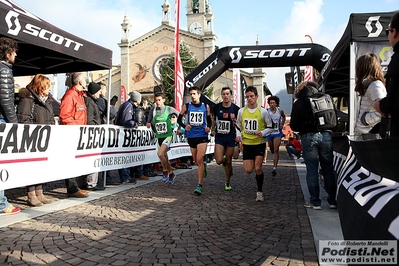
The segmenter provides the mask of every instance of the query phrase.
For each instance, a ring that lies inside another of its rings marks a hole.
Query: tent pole
[[[106,109],[107,115],[107,119],[106,124],[109,125],[110,123],[110,118],[109,120],[110,115],[110,111],[111,89],[112,86],[111,81],[111,69],[109,69],[108,76],[108,87],[107,106],[107,111]],[[106,187],[106,178],[108,173],[107,172],[109,171],[103,171],[103,187]]]
[[[355,52],[356,46],[357,48],[356,42],[351,42],[350,45],[350,50],[349,71],[349,101],[349,134],[350,136],[354,134],[355,118],[355,111],[356,97],[354,87],[355,89],[355,74],[356,54],[356,50]]]
[[[111,80],[111,69],[109,69],[108,76],[108,88],[107,105],[107,117],[106,115],[107,119],[107,124],[110,124],[110,118],[109,120],[110,114],[110,108],[111,92],[112,83]]]

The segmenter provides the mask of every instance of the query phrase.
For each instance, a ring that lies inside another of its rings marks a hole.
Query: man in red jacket
[[[59,118],[62,125],[87,125],[87,113],[86,106],[84,100],[86,96],[86,81],[85,77],[83,73],[75,73],[71,75],[72,87],[67,90],[63,97],[61,101]]]
[[[59,118],[61,125],[87,125],[87,112],[86,105],[84,99],[86,96],[86,79],[83,73],[78,72],[71,75],[72,87],[67,90],[63,97],[61,101]],[[74,197],[81,198],[88,197],[87,191],[80,190],[77,182],[76,177],[73,178],[65,179],[67,191],[69,197]]]
[[[288,142],[286,146],[287,151],[289,158],[293,159],[293,154],[296,155],[296,156],[298,160],[301,156],[302,148],[301,144],[296,138],[292,137],[290,137]]]

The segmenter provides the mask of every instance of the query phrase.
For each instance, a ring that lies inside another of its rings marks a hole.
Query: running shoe
[[[304,207],[316,210],[320,210],[323,208],[319,205],[315,205],[311,202],[305,202]]]
[[[162,173],[164,174],[163,175],[161,181],[165,183],[166,182],[168,181],[169,177],[169,175],[167,171]]]
[[[196,190],[195,188],[194,193],[198,195],[202,195],[202,186],[198,185],[197,184]]]
[[[174,184],[176,175],[172,172],[173,173],[169,174],[169,176],[168,180],[169,184]]]
[[[9,204],[10,205],[1,212],[0,211],[0,215],[1,215],[5,214],[3,215],[15,214],[19,213],[21,210],[21,208],[19,207],[14,207],[13,205]]]
[[[230,184],[229,183],[225,183],[225,190],[228,191],[232,190],[232,188]]]
[[[277,169],[273,169],[271,173],[272,176],[275,177],[277,173],[276,170]]]
[[[257,192],[256,201],[264,201],[263,193],[261,192]]]
[[[207,164],[208,163],[204,162],[204,177],[207,177]]]

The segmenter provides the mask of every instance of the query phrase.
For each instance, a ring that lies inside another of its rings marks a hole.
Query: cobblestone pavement
[[[265,202],[255,202],[256,192],[255,174],[248,175],[244,172],[241,159],[235,160],[233,167],[234,174],[231,180],[232,191],[224,191],[224,173],[222,167],[215,164],[208,165],[208,176],[203,181],[203,196],[196,196],[193,192],[197,183],[197,172],[193,170],[177,176],[176,184],[172,187],[157,180],[150,183],[80,204],[69,208],[5,227],[0,228],[0,264],[17,265],[243,265],[318,265],[315,245],[309,220],[303,204],[304,200],[293,160],[286,160],[286,153],[281,151],[280,160],[277,177],[271,177],[270,154],[267,163],[263,168],[265,175],[264,190]],[[65,199],[65,190],[61,181],[46,185],[46,194],[56,200]],[[10,201],[26,209],[24,188],[5,191]]]

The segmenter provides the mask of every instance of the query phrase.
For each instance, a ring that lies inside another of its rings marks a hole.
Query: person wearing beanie
[[[143,110],[140,105],[141,99],[142,98],[140,93],[136,91],[129,92],[129,100],[125,102],[120,106],[115,119],[115,125],[122,126],[128,128],[136,128],[139,126],[146,126],[146,118]],[[143,175],[143,165],[135,167],[130,167],[129,169],[120,169],[118,170],[120,177],[121,182],[124,184],[129,184],[127,183],[136,184],[136,179],[143,180],[148,180],[150,177]],[[128,174],[128,170],[130,173]]]
[[[97,125],[101,124],[100,115],[99,109],[97,103],[97,99],[99,98],[100,90],[101,89],[100,85],[94,82],[90,82],[87,89],[87,96],[84,100],[86,105],[87,111],[87,125]]]
[[[94,95],[99,91],[100,91],[101,87],[98,83],[92,82],[90,82],[88,86],[88,93],[93,96]]]
[[[138,103],[139,105],[141,102],[141,95],[140,93],[136,91],[132,91],[129,95],[131,100],[134,102]]]
[[[100,90],[101,89],[100,85],[94,82],[90,82],[87,88],[87,97],[83,98],[86,105],[87,113],[87,125],[101,125],[100,112],[97,103],[97,99],[99,98]],[[97,190],[105,190],[104,183],[104,179],[99,180],[99,172],[93,173],[81,176],[77,179],[81,189],[94,191]]]

